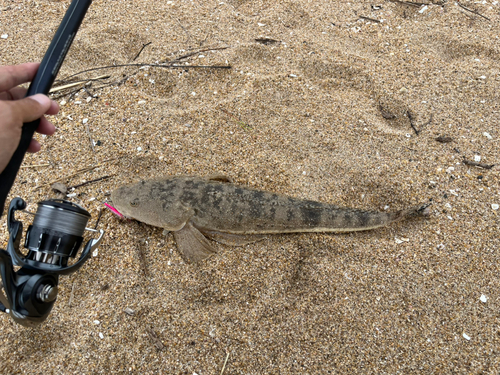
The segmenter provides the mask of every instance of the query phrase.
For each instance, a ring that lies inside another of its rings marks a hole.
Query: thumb
[[[10,104],[11,108],[14,113],[16,118],[21,119],[23,123],[27,123],[36,120],[40,118],[48,111],[51,106],[51,101],[46,95],[40,94],[35,95],[18,100],[7,102]]]

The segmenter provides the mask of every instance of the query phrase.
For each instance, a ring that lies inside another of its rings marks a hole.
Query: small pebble
[[[142,151],[142,147],[137,147],[137,151]]]
[[[467,340],[469,341],[470,339],[471,341],[471,337],[469,336],[465,333],[463,333],[463,337]]]
[[[494,138],[487,132],[483,132],[483,135],[486,137],[491,140],[492,139]]]
[[[8,34],[2,34],[1,37],[3,39],[7,39],[8,38]]]
[[[143,104],[147,102],[144,100],[140,100],[139,102],[138,100],[138,104]]]
[[[135,314],[135,310],[131,309],[132,308],[126,307],[124,311],[126,314],[131,316]]]
[[[480,162],[481,160],[481,156],[479,155],[475,155],[474,157],[474,161],[476,162]]]
[[[97,257],[98,255],[98,249],[95,249],[92,254],[93,257]]]
[[[88,118],[84,118],[82,122],[84,123],[82,124],[86,124],[88,122]]]
[[[500,204],[494,204],[496,203],[492,204],[491,203],[491,208],[494,210],[498,210],[500,206],[498,205]]]
[[[428,6],[426,5],[422,7],[419,11],[420,14],[421,12],[421,14],[425,12],[428,8]]]
[[[488,297],[486,297],[483,293],[480,298],[480,301],[484,303],[486,303],[488,299]]]
[[[57,182],[53,184],[52,183],[51,188],[52,190],[57,193],[66,194],[68,190],[67,185],[64,184],[59,182]]]
[[[100,323],[100,321],[99,320],[95,320],[92,322],[96,325],[99,325]]]
[[[99,333],[99,336],[102,340],[104,337],[105,336],[101,333]]]

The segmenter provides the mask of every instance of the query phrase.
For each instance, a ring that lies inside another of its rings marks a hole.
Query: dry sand
[[[495,0],[459,2],[489,19],[463,9],[453,1],[431,1],[425,8],[394,1],[347,2],[333,1],[144,1],[98,0],[93,2],[59,75],[59,79],[89,68],[130,62],[147,42],[136,63],[162,62],[195,52],[180,62],[192,65],[230,65],[232,69],[197,69],[125,68],[94,71],[80,76],[87,79],[109,73],[109,83],[128,78],[122,83],[95,90],[104,83],[95,81],[88,91],[60,98],[62,112],[52,119],[59,129],[55,136],[42,139],[43,151],[27,156],[10,195],[23,197],[33,211],[37,202],[51,195],[48,183],[91,165],[99,167],[62,181],[74,185],[107,175],[114,177],[75,189],[72,200],[85,206],[93,215],[93,224],[113,188],[139,179],[169,175],[221,173],[252,187],[353,207],[394,210],[433,200],[430,219],[400,223],[384,229],[345,235],[315,234],[279,235],[238,249],[218,244],[219,253],[198,266],[184,264],[170,235],[164,236],[161,229],[119,220],[109,210],[103,213],[99,226],[107,232],[101,247],[80,272],[61,278],[59,298],[51,315],[41,328],[29,329],[16,325],[7,315],[0,315],[0,369],[1,373],[54,374],[132,373],[149,374],[323,374],[334,373],[393,374],[498,374],[500,370],[500,270],[499,239],[500,167],[489,170],[462,164],[463,158],[488,164],[500,164],[500,83],[499,40],[500,4]],[[69,1],[0,1],[0,35],[1,65],[41,60]],[[0,245],[6,246],[7,234],[3,216]],[[277,43],[261,44],[255,38],[273,38]],[[452,137],[451,144],[435,141],[438,136]],[[136,312],[131,317],[123,311],[128,307]],[[89,135],[99,144],[92,150]]]

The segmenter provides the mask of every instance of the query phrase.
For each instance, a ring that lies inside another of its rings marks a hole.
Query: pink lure
[[[117,210],[117,209],[110,205],[106,203],[104,203],[104,204],[108,209],[121,218],[125,217]]]

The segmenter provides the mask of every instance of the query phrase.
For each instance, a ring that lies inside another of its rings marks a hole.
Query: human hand
[[[50,100],[46,95],[40,94],[24,98],[28,89],[18,87],[20,84],[32,81],[39,67],[39,63],[27,63],[14,66],[0,66],[0,173],[4,170],[12,157],[19,144],[21,137],[23,123],[27,123],[40,118],[40,124],[37,129],[37,132],[48,135],[52,135],[56,130],[55,126],[51,123],[43,116],[44,114],[53,115],[59,113],[59,106],[56,101]],[[32,139],[27,152],[35,153],[39,151],[41,147],[37,141]]]

